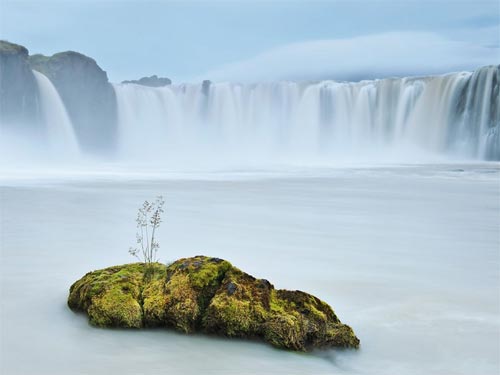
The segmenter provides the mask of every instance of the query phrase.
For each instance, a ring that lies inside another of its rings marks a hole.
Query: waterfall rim
[[[392,76],[386,76],[378,78],[370,78],[355,80],[338,80],[333,78],[329,78],[310,80],[292,80],[288,79],[268,80],[255,81],[247,82],[235,80],[227,80],[213,81],[209,78],[199,81],[191,81],[187,80],[183,82],[169,84],[164,86],[156,87],[144,85],[136,83],[110,82],[114,86],[124,86],[131,85],[154,89],[162,89],[166,87],[170,87],[195,86],[200,84],[204,81],[207,81],[214,85],[219,84],[229,84],[243,86],[254,86],[264,84],[276,84],[287,83],[303,85],[309,85],[318,84],[323,82],[327,82],[343,84],[357,84],[373,82],[397,80],[425,80],[459,74],[469,75],[479,70],[487,68],[496,68],[500,66],[500,64],[489,64],[479,66],[472,70],[461,70],[432,74],[427,74]]]

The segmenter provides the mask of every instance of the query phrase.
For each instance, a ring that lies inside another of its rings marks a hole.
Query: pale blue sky
[[[460,69],[470,69],[483,64],[499,63],[500,6],[498,0],[430,0],[270,1],[152,1],[110,0],[104,1],[60,0],[0,0],[0,38],[25,45],[32,53],[50,54],[61,51],[75,50],[94,57],[113,82],[153,74],[170,77],[176,82],[203,78],[243,80],[299,79],[332,78],[341,79],[403,74],[437,73]]]

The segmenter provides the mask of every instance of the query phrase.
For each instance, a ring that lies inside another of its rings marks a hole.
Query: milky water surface
[[[3,180],[1,192],[1,327],[0,368],[2,374],[197,374],[201,373],[278,374],[497,374],[500,369],[500,173],[498,164],[450,165],[363,169],[350,168],[274,176],[267,174],[227,174],[223,177],[132,179],[102,176],[73,179]],[[169,330],[108,330],[89,327],[84,316],[72,313],[65,305],[70,284],[90,270],[132,261],[126,250],[134,243],[136,210],[143,201],[161,193],[165,197],[167,209],[159,235],[162,261],[200,254],[222,257],[255,276],[269,279],[277,288],[300,289],[316,295],[331,304],[342,321],[352,326],[362,343],[359,351],[321,351],[308,354],[281,351],[262,343],[179,334]]]

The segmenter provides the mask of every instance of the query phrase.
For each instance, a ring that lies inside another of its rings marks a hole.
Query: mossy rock
[[[254,278],[221,259],[201,256],[177,260],[168,266],[157,263],[147,266],[142,263],[127,264],[90,272],[71,286],[68,301],[69,307],[75,311],[82,311],[88,314],[90,324],[101,327],[120,327],[131,328],[154,327],[170,327],[183,332],[203,332],[229,337],[260,338],[279,348],[301,351],[327,347],[359,348],[359,341],[350,327],[341,323],[330,306],[316,297],[300,291],[278,290],[266,280]]]

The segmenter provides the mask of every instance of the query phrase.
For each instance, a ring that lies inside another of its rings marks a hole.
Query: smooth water
[[[257,172],[146,179],[104,175],[54,179],[3,179],[1,193],[1,321],[0,373],[9,375],[128,374],[430,374],[496,375],[500,369],[500,185],[499,164],[469,164],[311,170],[275,175]],[[167,330],[111,330],[90,328],[84,316],[72,313],[66,306],[69,285],[90,270],[132,261],[126,250],[134,243],[136,210],[144,200],[159,194],[166,198],[166,216],[159,233],[162,261],[200,254],[222,257],[253,275],[269,279],[278,288],[300,289],[314,294],[331,304],[342,321],[352,326],[362,342],[360,351],[320,351],[308,354],[279,351],[263,343],[180,334]]]

